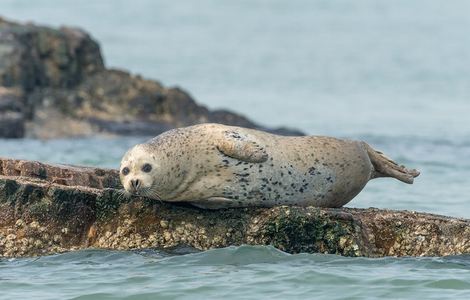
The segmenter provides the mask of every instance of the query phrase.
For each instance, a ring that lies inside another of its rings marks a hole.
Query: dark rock
[[[150,248],[163,249],[172,249],[179,246],[187,246],[201,250],[244,244],[257,245],[271,245],[290,253],[326,253],[350,256],[380,257],[385,256],[436,256],[470,254],[470,220],[406,211],[343,208],[335,209],[308,207],[288,207],[206,210],[136,197],[129,198],[122,194],[117,171],[113,170],[71,166],[56,166],[30,161],[0,159],[0,257],[12,257],[42,255],[88,248],[96,248],[125,250]]]
[[[8,87],[21,87],[24,91],[29,92],[39,87],[72,87],[89,75],[105,69],[100,51],[99,46],[88,34],[79,29],[64,27],[57,30],[31,24],[20,24],[0,19],[0,73],[0,85]]]
[[[0,137],[21,136],[48,138],[106,133],[125,135],[155,135],[172,128],[208,122],[215,122],[252,128],[267,129],[239,115],[228,111],[210,111],[205,107],[196,103],[189,94],[179,88],[166,88],[156,81],[143,79],[139,76],[134,76],[124,71],[105,69],[99,46],[87,33],[79,29],[64,27],[56,29],[30,24],[20,24],[0,19],[0,86],[18,89],[24,97],[16,116],[0,117],[3,129],[0,133]],[[303,134],[298,131],[282,128],[266,130],[273,132],[290,135]],[[23,130],[17,130],[16,126],[21,123]]]
[[[25,135],[24,119],[21,113],[0,113],[0,137],[9,138],[21,138]]]
[[[24,105],[24,101],[20,94],[17,90],[0,87],[0,137],[13,138],[20,138],[24,136],[25,128],[24,126],[25,122],[24,115],[22,109]]]
[[[0,87],[0,112],[8,112],[6,111],[22,113],[22,108],[24,105],[24,101],[21,96],[21,95],[17,90]]]
[[[174,127],[167,123],[163,122],[156,122],[134,121],[110,121],[99,119],[94,118],[90,118],[86,120],[101,132],[105,132],[120,135],[132,135],[151,136],[155,136],[174,128]]]

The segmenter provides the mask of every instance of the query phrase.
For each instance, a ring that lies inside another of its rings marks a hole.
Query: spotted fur
[[[121,174],[121,180],[126,190],[160,200],[190,202],[199,207],[208,208],[290,205],[330,207],[340,207],[347,203],[361,191],[370,179],[383,176],[394,177],[407,183],[420,173],[400,167],[380,152],[375,152],[370,146],[363,142],[316,136],[292,137],[279,136],[256,130],[215,124],[203,124],[189,127],[171,130],[129,150],[121,161],[121,170],[126,167],[131,171],[126,175]],[[146,174],[141,170],[142,165],[147,163],[152,165],[152,171]],[[135,190],[130,182],[138,178],[141,185],[140,190]]]

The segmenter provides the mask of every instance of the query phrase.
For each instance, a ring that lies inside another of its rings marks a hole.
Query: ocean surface
[[[470,2],[462,0],[448,1],[427,0],[405,1],[356,0],[292,1],[154,1],[150,0],[118,1],[0,0],[0,15],[14,20],[27,21],[56,26],[73,25],[86,29],[100,42],[107,66],[125,69],[160,81],[167,86],[179,86],[190,92],[195,99],[211,108],[226,108],[237,111],[264,125],[296,127],[310,134],[365,140],[397,161],[423,172],[412,186],[389,179],[375,179],[347,206],[416,210],[470,219],[470,34]],[[315,254],[290,255],[269,247],[242,246],[196,253],[187,249],[170,252],[149,251],[123,252],[90,250],[38,258],[0,259],[0,299],[201,299],[205,298],[250,299],[362,299],[369,298],[406,299],[470,299],[470,257],[406,258],[365,259]],[[95,138],[49,140],[0,140],[0,156],[117,168],[125,149],[149,137]]]

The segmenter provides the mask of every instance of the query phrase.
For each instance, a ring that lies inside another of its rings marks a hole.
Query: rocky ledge
[[[90,248],[116,249],[123,250],[148,248],[165,249],[181,246],[189,246],[200,250],[244,244],[257,245],[271,245],[290,253],[302,252],[374,257],[391,256],[438,256],[466,254],[470,253],[470,220],[406,211],[343,208],[339,209],[323,209],[312,207],[289,207],[230,209],[212,211],[136,197],[130,198],[123,196],[117,170],[59,165],[50,165],[38,162],[7,159],[0,159],[0,257],[13,257],[43,255],[67,251]]]
[[[0,137],[15,138],[27,136],[31,137],[48,138],[91,135],[96,133],[126,135],[155,135],[172,128],[207,122],[213,122],[261,129],[287,135],[298,135],[302,132],[284,128],[272,129],[261,126],[236,113],[223,110],[211,111],[195,102],[189,94],[180,88],[169,88],[162,86],[159,82],[132,75],[125,71],[109,69],[105,67],[98,43],[86,32],[78,28],[64,27],[56,29],[30,24],[20,24],[0,18]]]

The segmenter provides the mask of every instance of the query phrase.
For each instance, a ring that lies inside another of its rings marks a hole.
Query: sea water
[[[364,140],[399,162],[422,172],[413,186],[389,179],[378,179],[371,182],[348,206],[414,210],[470,219],[470,39],[468,34],[470,2],[425,0],[409,1],[336,0],[312,1],[150,1],[52,1],[0,0],[0,15],[17,20],[30,20],[48,25],[74,25],[88,30],[101,44],[107,66],[127,69],[170,86],[178,85],[189,91],[197,101],[211,108],[229,108],[267,126],[288,125],[312,134]],[[0,299],[169,299],[228,298],[232,299],[295,298],[358,299],[371,298],[407,299],[428,298],[470,298],[470,260],[467,256],[428,258],[345,258],[331,255],[313,254],[290,255],[269,247],[241,246],[195,253],[189,249],[168,252],[152,251],[121,252],[89,250],[37,258],[0,259]],[[125,149],[149,137],[124,137],[49,140],[0,140],[0,156],[117,168]]]

